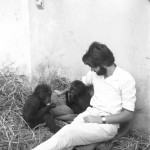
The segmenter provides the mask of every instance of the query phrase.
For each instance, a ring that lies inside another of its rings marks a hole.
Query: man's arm
[[[133,117],[133,113],[135,112],[124,109],[123,111],[118,114],[111,115],[109,116],[105,116],[106,120],[106,124],[118,124],[130,121]],[[88,123],[97,123],[102,124],[102,120],[100,116],[94,116],[90,115],[85,117],[84,116],[84,121]]]
[[[118,124],[130,121],[133,117],[133,113],[135,112],[124,109],[123,111],[118,114],[107,116],[105,116],[106,120],[106,123],[111,124],[117,124],[120,123]]]
[[[55,90],[53,91],[58,95],[56,96],[60,96],[66,93],[69,89],[69,87],[64,90],[63,91]]]

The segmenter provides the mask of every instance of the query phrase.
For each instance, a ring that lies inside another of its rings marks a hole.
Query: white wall
[[[20,71],[30,76],[31,72],[30,49],[30,41],[29,36],[30,38],[29,31],[29,14],[28,1],[24,0],[3,0],[5,1],[1,1],[0,8],[0,66],[2,67],[14,63],[14,66],[18,67],[19,66]]]
[[[62,1],[60,0],[54,1],[56,0],[47,1],[45,0],[45,6],[44,10],[39,10],[35,5],[34,1],[30,1],[31,30],[31,42],[32,55],[36,58],[31,61],[33,65],[37,66],[38,63],[43,62],[43,60],[51,61],[64,66],[68,69],[69,75],[72,71],[72,76],[76,76],[76,72],[80,72],[83,68],[81,58],[87,48],[92,41],[97,40],[107,44],[114,52],[118,63],[123,66],[130,71],[134,72],[133,67],[129,65],[133,59],[135,64],[137,60],[135,56],[140,57],[140,61],[144,58],[145,52],[139,55],[139,52],[143,46],[146,47],[145,51],[148,50],[146,46],[148,42],[148,30],[149,24],[148,20],[149,4],[149,0],[104,0],[94,0],[96,1],[88,0],[66,0]]]

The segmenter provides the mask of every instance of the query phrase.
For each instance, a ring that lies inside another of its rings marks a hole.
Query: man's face
[[[99,67],[91,67],[91,71],[97,72],[95,73],[98,75],[105,75],[107,70],[105,70],[107,69],[101,66],[97,66]]]

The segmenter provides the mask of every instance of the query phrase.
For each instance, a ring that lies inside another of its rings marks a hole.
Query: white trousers
[[[76,146],[81,145],[85,145],[99,142],[106,141],[113,138],[117,133],[118,127],[120,126],[112,124],[107,124],[89,123],[85,123],[83,119],[84,116],[91,115],[100,116],[105,115],[105,116],[110,114],[105,112],[100,112],[100,111],[94,108],[88,107],[86,111],[77,116],[71,124],[65,126],[49,139],[36,147],[37,148],[31,149],[34,150],[71,150]]]

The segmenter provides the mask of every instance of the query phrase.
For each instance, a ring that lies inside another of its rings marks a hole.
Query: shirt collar
[[[121,67],[116,66],[116,67],[113,73],[110,77],[110,78],[114,80],[118,80],[119,74],[119,68]]]

